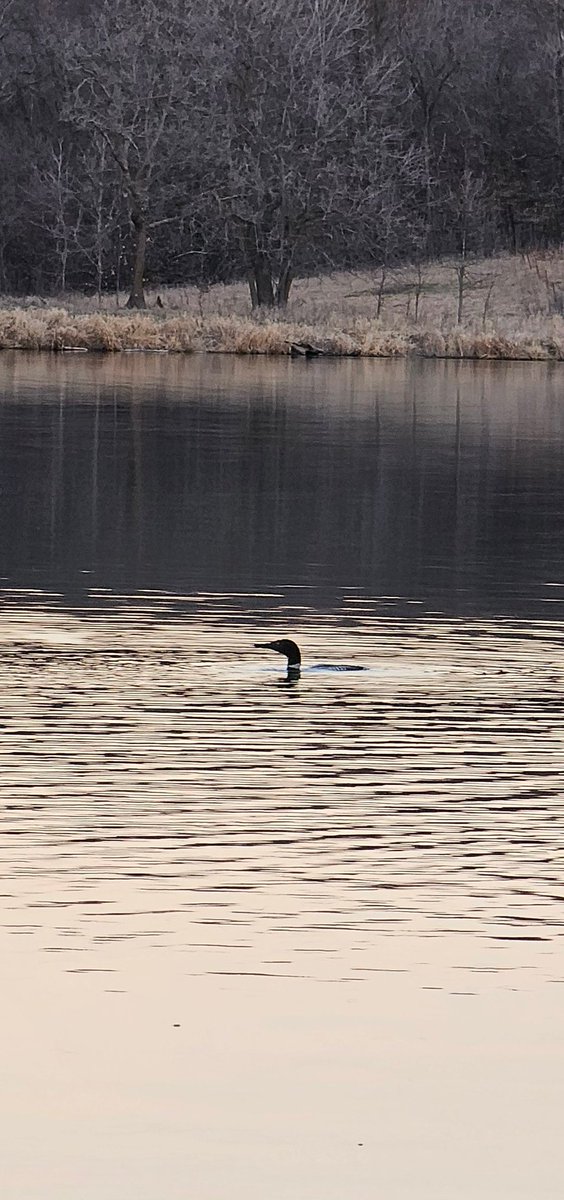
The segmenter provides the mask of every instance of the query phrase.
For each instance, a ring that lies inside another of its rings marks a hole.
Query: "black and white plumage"
[[[286,656],[287,662],[288,674],[298,676],[301,671],[301,654],[299,646],[293,640],[284,638],[265,643],[255,643],[255,648],[266,648]],[[320,663],[312,666],[309,670],[346,671],[361,671],[365,669],[363,666],[355,664],[338,664]]]

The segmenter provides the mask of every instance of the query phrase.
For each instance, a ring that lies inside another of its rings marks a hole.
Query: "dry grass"
[[[455,262],[450,261],[403,267],[382,277],[381,271],[345,273],[296,281],[288,307],[280,319],[270,313],[251,315],[246,285],[219,285],[205,289],[161,289],[159,293],[164,309],[156,305],[156,294],[148,292],[148,311],[140,313],[124,309],[125,297],[104,297],[102,302],[71,294],[56,308],[36,296],[20,301],[6,297],[0,301],[0,348],[111,351],[220,351],[241,354],[289,354],[291,343],[308,343],[321,352],[341,356],[388,357],[414,355],[451,358],[564,360],[564,250],[519,256],[505,256],[473,262],[467,269],[463,299],[463,321],[457,325],[458,286]]]

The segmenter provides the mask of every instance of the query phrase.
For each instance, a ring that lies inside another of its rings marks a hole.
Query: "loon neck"
[[[273,641],[264,643],[255,643],[256,647],[272,650],[286,657],[288,668],[299,668],[301,664],[301,656],[299,647],[293,640],[284,638]]]

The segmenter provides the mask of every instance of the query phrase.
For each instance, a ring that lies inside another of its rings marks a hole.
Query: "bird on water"
[[[264,648],[272,650],[286,656],[288,672],[294,672],[299,675],[301,668],[301,654],[298,645],[293,641],[289,639],[282,639],[266,643],[259,643],[255,644],[255,648]]]
[[[287,660],[288,678],[299,678],[301,671],[301,652],[296,642],[290,639],[281,639],[266,643],[256,643],[254,648],[266,648],[286,656]],[[362,666],[349,664],[337,664],[319,663],[313,669],[337,671],[360,671],[366,669]]]

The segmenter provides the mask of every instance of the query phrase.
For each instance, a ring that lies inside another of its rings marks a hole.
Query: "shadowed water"
[[[557,1197],[561,1175],[564,815],[563,791],[564,384],[558,367],[376,362],[303,363],[150,356],[83,358],[4,355],[0,361],[0,871],[4,1030],[0,1115],[9,1149],[3,1166],[9,1200],[162,1200],[410,1197]],[[289,686],[283,660],[253,644],[286,634],[299,639],[305,668]],[[324,662],[361,664],[365,671],[346,673],[308,669]]]

